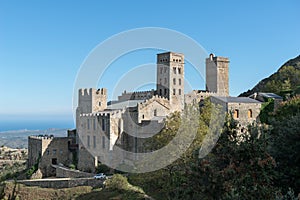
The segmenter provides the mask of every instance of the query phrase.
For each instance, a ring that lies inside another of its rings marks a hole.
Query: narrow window
[[[99,102],[99,106],[101,106],[101,102]]]
[[[165,78],[164,81],[165,84],[167,84],[167,78]]]
[[[162,66],[160,69],[160,74],[162,74],[163,70]]]
[[[49,149],[46,151],[48,156],[50,153]]]
[[[176,89],[173,89],[173,95],[177,94],[176,93]]]
[[[159,82],[160,86],[162,83],[162,79],[160,79]]]
[[[179,85],[181,85],[181,79],[179,77],[178,83],[179,81]]]
[[[90,147],[90,136],[88,134],[87,139],[87,146]]]
[[[154,116],[157,116],[157,109],[155,109],[154,112]]]
[[[102,118],[102,130],[105,131],[105,120],[106,119]]]
[[[248,118],[252,118],[252,110],[250,108],[248,111]]]
[[[64,154],[63,153],[62,149],[61,151],[60,149],[60,155]]]
[[[176,69],[177,68],[173,67],[173,73],[176,74]]]
[[[173,78],[173,85],[176,85],[176,80],[177,79]]]
[[[56,149],[53,149],[53,155],[56,155]]]
[[[167,67],[164,68],[164,73],[168,72],[167,71]]]
[[[93,147],[96,148],[96,136],[93,136]]]
[[[165,87],[164,91],[164,95],[167,95],[167,89]]]
[[[142,115],[143,120],[144,119],[144,115]]]
[[[96,121],[97,120],[93,119],[93,130],[96,130]]]
[[[179,95],[181,95],[181,89],[179,89]]]
[[[102,136],[102,147],[105,148],[105,136]]]
[[[240,110],[236,109],[234,111],[234,118],[238,119],[239,117],[239,111]]]
[[[178,74],[181,74],[181,68],[178,68]]]
[[[162,89],[159,89],[159,94],[162,95]]]
[[[87,128],[89,131],[90,127],[90,121],[91,120],[87,119]]]

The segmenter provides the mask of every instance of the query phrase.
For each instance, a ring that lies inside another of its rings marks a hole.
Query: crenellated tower
[[[101,111],[107,108],[107,89],[103,88],[99,89],[90,88],[88,89],[79,89],[78,104],[77,112],[79,112],[79,114],[86,113],[91,113]]]

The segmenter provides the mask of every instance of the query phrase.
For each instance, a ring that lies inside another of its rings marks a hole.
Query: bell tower
[[[169,99],[171,107],[173,111],[179,111],[183,110],[184,106],[184,55],[180,53],[168,52],[165,53],[157,54],[157,91],[158,95]]]
[[[206,59],[206,90],[210,92],[214,92],[218,94],[220,96],[229,96],[229,77],[228,73],[229,65],[229,59],[224,57],[218,57],[213,55],[215,54],[210,54],[209,58]]]

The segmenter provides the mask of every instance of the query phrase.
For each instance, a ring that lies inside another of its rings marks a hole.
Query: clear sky
[[[63,118],[70,119],[72,108],[73,85],[80,66],[92,49],[109,37],[120,32],[135,28],[150,27],[159,27],[172,29],[183,33],[191,37],[204,47],[208,53],[213,52],[215,55],[229,57],[230,61],[230,94],[234,96],[253,87],[257,82],[273,73],[286,61],[300,54],[300,28],[299,24],[300,14],[300,0],[264,1],[253,0],[249,1],[214,1],[208,0],[204,1],[157,1],[153,0],[149,1],[57,1],[29,1],[0,0],[0,120],[22,118]],[[155,62],[155,51],[148,51],[141,56],[129,57],[119,64],[129,69],[143,63]],[[192,85],[197,89],[204,89],[204,84]],[[108,87],[114,83],[102,83],[101,87]]]

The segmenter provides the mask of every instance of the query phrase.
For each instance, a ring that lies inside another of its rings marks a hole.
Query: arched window
[[[252,118],[252,110],[250,108],[248,111],[248,118]]]
[[[178,93],[179,91],[179,95],[181,95],[181,89],[179,89]]]
[[[176,89],[173,89],[173,95],[177,94],[176,93]]]
[[[173,78],[173,85],[176,85],[176,80],[177,79]]]
[[[179,82],[179,85],[181,85],[181,79],[179,77],[179,81],[178,79]]]
[[[159,89],[159,94],[162,95],[162,89]]]
[[[239,111],[240,110],[236,109],[234,111],[234,116],[232,116],[236,119],[239,118]]]
[[[181,68],[178,68],[178,74],[181,74]]]

